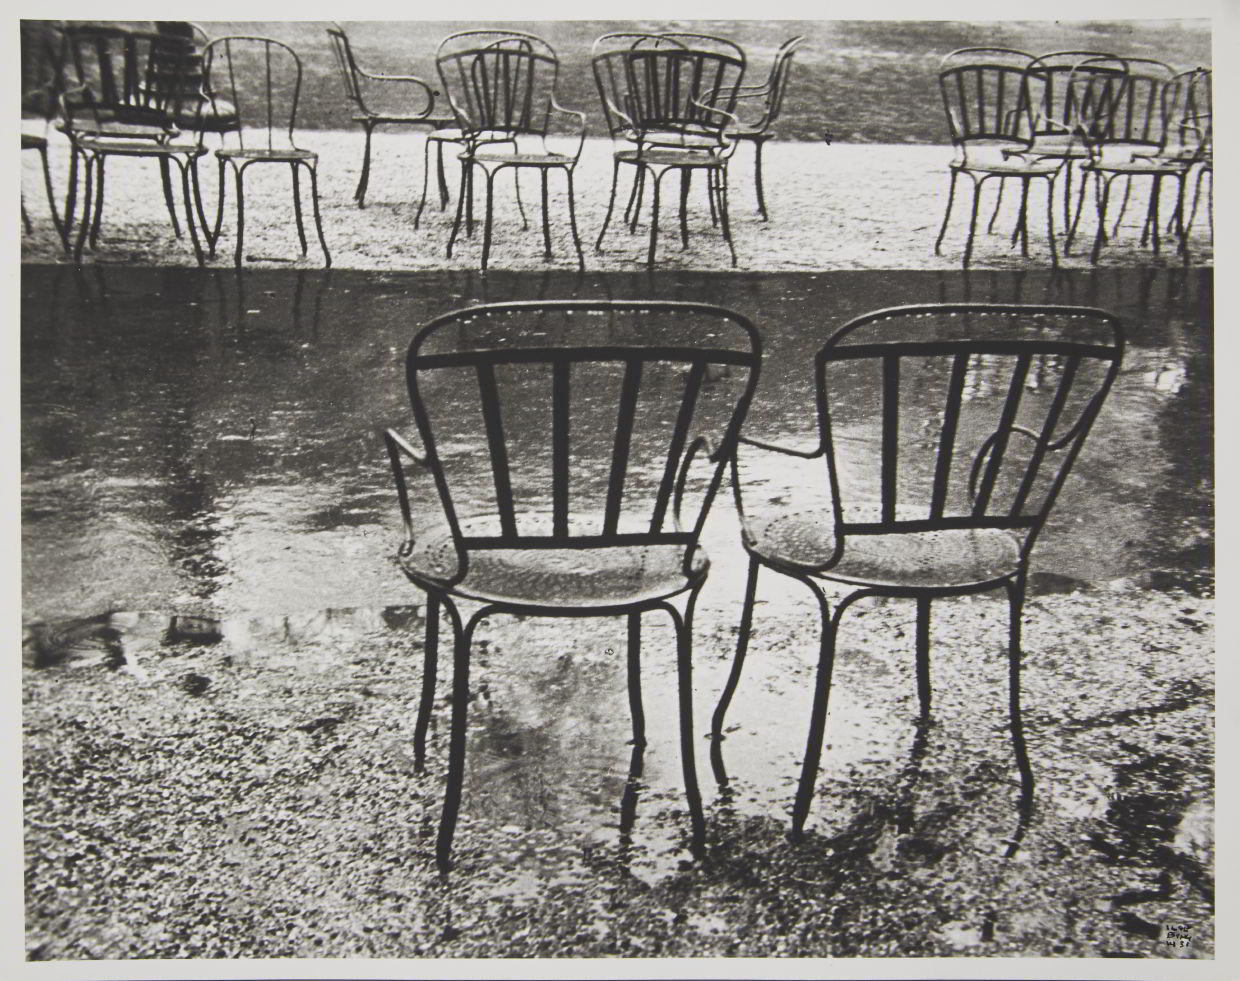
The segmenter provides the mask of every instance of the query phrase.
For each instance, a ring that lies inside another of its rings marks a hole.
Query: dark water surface
[[[632,275],[397,273],[196,270],[26,267],[22,275],[23,598],[26,615],[53,618],[120,609],[212,614],[281,615],[298,611],[407,604],[411,592],[388,562],[399,524],[379,430],[387,425],[412,430],[403,379],[403,353],[415,329],[436,313],[486,299],[586,296],[708,300],[753,317],[765,337],[764,375],[746,427],[757,438],[813,445],[811,356],[832,330],[854,315],[883,305],[957,299],[1089,304],[1111,309],[1127,323],[1129,344],[1123,371],[1033,559],[1038,587],[1140,576],[1148,583],[1204,585],[1212,571],[1211,270],[1121,269],[1063,273],[855,272],[771,275],[722,274]],[[767,475],[795,487],[822,483],[821,469]]]

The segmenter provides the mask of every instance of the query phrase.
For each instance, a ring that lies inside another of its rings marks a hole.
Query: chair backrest
[[[1203,68],[1198,68],[1192,71],[1185,103],[1186,109],[1182,117],[1182,141],[1186,143],[1196,139],[1200,155],[1207,158],[1212,157],[1212,70]],[[1183,133],[1186,128],[1191,132]]]
[[[153,32],[133,31],[109,26],[71,25],[62,30],[65,38],[63,107],[67,128],[72,132],[128,138],[162,139],[173,132],[172,114],[182,97],[178,91],[170,91],[166,83],[167,70],[181,71],[185,41]]]
[[[698,50],[711,52],[737,59],[744,65],[747,59],[742,47],[730,39],[717,35],[689,32],[660,32],[658,36],[665,46],[669,44],[689,50]]]
[[[1059,52],[1034,59],[1025,71],[1025,86],[1034,135],[1065,136],[1081,136],[1091,133],[1106,117],[1122,93],[1128,73],[1126,61],[1112,55],[1083,52]]]
[[[735,109],[745,63],[733,55],[679,47],[627,46],[598,52],[593,59],[593,69],[611,135],[635,133],[637,138],[648,132],[722,132],[732,121],[728,114]]]
[[[340,77],[346,98],[356,105],[361,112],[367,113],[358,73],[358,68],[353,55],[350,42],[344,30],[338,24],[326,29],[335,56]]]
[[[1182,97],[1182,89],[1187,81],[1176,76],[1168,77],[1159,72],[1151,74],[1137,66],[1130,69],[1117,97],[1111,100],[1105,126],[1096,127],[1098,143],[1137,147],[1163,148],[1176,136],[1176,121],[1170,117]]]
[[[847,536],[967,528],[1007,528],[1025,534],[1026,553],[1048,515],[1119,370],[1124,346],[1122,327],[1114,315],[1094,308],[964,303],[889,308],[858,317],[835,333],[816,356],[819,418],[842,549]]]
[[[487,304],[439,316],[418,333],[407,352],[407,380],[414,415],[450,528],[466,547],[589,547],[642,544],[695,545],[756,384],[760,358],[760,337],[747,318],[719,307],[691,302],[574,300]],[[680,493],[688,487],[693,510],[684,509]],[[461,536],[461,521],[468,516],[471,534]]]
[[[1025,145],[1032,137],[1032,125],[1025,83],[1025,68],[1009,64],[972,63],[950,67],[940,72],[939,83],[953,144],[966,146],[972,143]]]
[[[793,58],[804,40],[804,36],[794,36],[783,43],[776,53],[766,85],[767,91],[764,112],[759,121],[755,124],[755,128],[765,130],[779,117],[790,78]]]
[[[530,34],[489,30],[462,32],[447,38],[439,45],[435,64],[445,92],[462,131],[469,133],[545,134],[558,76],[559,62],[555,52],[544,40]]]
[[[238,139],[242,147],[253,141],[268,149],[284,148],[294,146],[294,133],[302,80],[301,60],[293,49],[280,41],[260,36],[227,36],[213,39],[204,50],[204,90],[217,112],[225,101],[235,113]]]

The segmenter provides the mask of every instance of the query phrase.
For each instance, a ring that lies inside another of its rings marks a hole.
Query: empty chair
[[[573,174],[583,146],[586,128],[584,113],[563,107],[557,100],[559,61],[553,49],[539,38],[517,32],[473,31],[451,36],[441,43],[436,62],[442,83],[464,137],[461,194],[446,253],[450,257],[463,220],[472,234],[473,171],[476,167],[484,174],[486,197],[481,268],[486,272],[492,242],[494,182],[498,173],[511,168],[518,181],[521,169],[537,170],[541,183],[544,256],[551,259],[548,182],[551,171],[562,171],[566,179],[570,227],[580,268],[585,266],[576,223]],[[569,132],[561,146],[555,147],[556,125]]]
[[[1096,76],[1086,86],[1097,113],[1095,123],[1084,130],[1091,153],[1082,173],[1094,177],[1097,223],[1091,260],[1097,262],[1103,243],[1118,234],[1119,223],[1107,234],[1107,217],[1112,181],[1121,176],[1128,180],[1125,203],[1134,178],[1149,177],[1148,194],[1141,244],[1151,241],[1155,255],[1160,249],[1160,202],[1163,183],[1167,178],[1176,182],[1176,204],[1173,216],[1182,239],[1181,214],[1187,175],[1195,157],[1195,150],[1186,154],[1179,141],[1191,133],[1179,125],[1178,115],[1192,79],[1181,75],[1169,78],[1162,71],[1146,72],[1138,68],[1128,71],[1120,84],[1099,95],[1100,81]],[[1070,246],[1078,226],[1086,185],[1082,184],[1068,241]]]
[[[454,640],[448,779],[436,850],[439,868],[448,869],[463,784],[472,641],[479,622],[497,612],[526,616],[625,617],[628,623],[630,687],[635,743],[645,744],[638,674],[642,614],[662,610],[671,617],[677,635],[681,757],[695,852],[704,842],[704,822],[694,760],[692,629],[694,606],[710,565],[697,541],[757,381],[760,353],[759,335],[746,317],[704,304],[645,301],[538,301],[484,305],[443,315],[419,331],[407,352],[407,381],[421,448],[389,430],[386,435],[406,536],[397,560],[410,581],[427,594],[425,661],[421,701],[414,738],[416,766],[422,768],[434,702],[441,613],[446,613]],[[409,460],[424,472],[418,487],[408,481]],[[436,499],[439,504],[413,510],[412,502]]]
[[[621,165],[634,168],[634,180],[627,213],[632,215],[630,227],[635,229],[647,174],[653,183],[651,229],[647,262],[652,268],[656,252],[662,179],[671,170],[680,172],[680,222],[682,245],[688,246],[687,200],[693,171],[705,173],[712,218],[718,221],[734,265],[736,260],[728,213],[727,164],[737,146],[730,133],[740,127],[734,111],[745,66],[742,57],[711,50],[684,47],[674,36],[650,35],[650,44],[631,39],[633,35],[605,35],[595,42],[592,64],[609,133],[618,147],[613,150],[613,177],[608,209],[595,248],[601,247],[613,213]]]
[[[243,259],[245,201],[244,196],[244,172],[253,164],[285,164],[290,167],[296,226],[303,257],[308,251],[300,195],[300,171],[303,166],[310,176],[312,206],[317,234],[327,267],[332,264],[322,227],[317,181],[318,154],[297,145],[294,133],[303,72],[299,57],[289,46],[273,39],[254,36],[230,36],[212,40],[204,51],[205,91],[212,107],[217,107],[226,99],[239,119],[232,143],[216,151],[220,183],[215,224],[210,237],[210,252],[214,255],[221,230],[226,196],[225,173],[230,166],[234,177],[237,206],[235,264],[241,266]]]
[[[949,196],[934,251],[939,254],[950,220],[958,178],[963,174],[973,181],[970,223],[962,264],[968,267],[973,251],[981,191],[986,181],[997,177],[1000,187],[1010,177],[1021,181],[1021,197],[1017,222],[1012,234],[1012,242],[1020,241],[1022,254],[1028,255],[1027,206],[1031,181],[1036,178],[1047,180],[1047,226],[1052,265],[1057,265],[1053,212],[1054,179],[1060,167],[1059,159],[1048,159],[1032,154],[1033,130],[1026,79],[1026,69],[1010,64],[981,62],[950,67],[939,73],[939,83],[955,154],[949,165],[951,176]]]
[[[85,175],[82,218],[73,252],[79,262],[87,237],[93,249],[98,244],[105,194],[105,164],[109,158],[153,158],[159,163],[165,201],[175,234],[181,236],[171,179],[171,165],[175,163],[180,173],[186,220],[197,261],[203,262],[192,206],[197,203],[201,219],[197,162],[204,152],[198,133],[184,134],[174,121],[180,117],[190,88],[182,77],[194,71],[192,46],[183,39],[162,34],[96,26],[70,26],[65,28],[65,89],[62,96],[63,127],[71,146],[69,183],[64,222],[67,231],[74,222],[78,167],[85,164]]]
[[[773,137],[770,128],[780,114],[790,77],[793,57],[804,39],[801,35],[786,40],[780,47],[774,59],[770,73],[765,83],[754,86],[742,85],[738,91],[739,105],[750,99],[761,100],[761,114],[752,121],[741,119],[741,125],[730,131],[731,139],[754,143],[755,186],[759,211],[764,221],[768,219],[762,176],[762,156],[765,142]]]
[[[33,63],[28,77],[32,82],[23,93],[21,103],[23,112],[35,113],[42,121],[42,132],[21,130],[20,148],[23,152],[29,150],[39,153],[46,195],[54,227],[66,252],[69,248],[67,234],[59,212],[51,176],[48,154],[48,132],[58,113],[62,78],[62,42],[59,37],[47,32],[29,47]],[[21,207],[22,218],[27,235],[34,230],[26,209],[23,196]]]
[[[1008,673],[1010,726],[1022,781],[1022,803],[1031,802],[1033,781],[1020,722],[1021,617],[1032,551],[1119,369],[1125,342],[1116,317],[1093,308],[974,304],[938,304],[885,309],[859,317],[834,333],[815,358],[819,443],[811,450],[779,447],[743,436],[739,442],[767,460],[738,459],[732,475],[750,566],[735,661],[712,721],[712,763],[719,781],[728,781],[720,746],[728,707],[736,691],[749,642],[759,567],[783,574],[806,585],[820,605],[822,635],[808,739],[792,819],[793,836],[802,834],[818,775],[837,640],[845,611],[864,596],[916,600],[916,679],[922,718],[929,717],[931,698],[929,650],[931,604],[938,599],[1003,589],[1009,602]],[[756,510],[744,502],[743,468],[763,472],[772,453],[823,461],[829,505]],[[847,591],[831,608],[827,586]]]
[[[364,207],[370,172],[372,133],[376,126],[389,125],[423,127],[442,132],[456,125],[454,116],[435,115],[435,100],[438,92],[417,76],[370,72],[358,66],[348,35],[338,24],[327,30],[336,58],[346,97],[353,106],[352,120],[362,125],[365,136],[362,167],[354,197],[360,207]],[[438,148],[437,170],[441,201],[446,200],[446,183],[443,170],[442,136],[437,140],[428,140],[424,146],[423,205],[427,190],[430,146],[434,143]],[[455,141],[459,141],[461,135],[457,131]]]

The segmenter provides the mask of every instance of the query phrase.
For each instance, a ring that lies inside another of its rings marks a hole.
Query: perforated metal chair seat
[[[615,153],[615,159],[623,162],[634,163],[643,162],[648,164],[678,166],[719,166],[726,162],[726,158],[710,152],[705,146],[701,148],[660,148],[639,150],[622,150]]]
[[[1061,165],[1060,158],[1041,158],[1024,155],[1011,154],[990,156],[979,158],[973,156],[963,157],[957,156],[949,165],[954,169],[965,169],[977,172],[1015,176],[1028,175],[1052,175]]]
[[[684,546],[660,544],[587,548],[476,548],[468,552],[468,571],[464,579],[451,587],[452,592],[484,601],[540,607],[557,606],[568,608],[614,607],[651,601],[670,596],[689,588],[706,574],[709,560],[700,548],[695,552],[689,577],[684,574]],[[450,530],[444,527],[419,539],[410,554],[397,557],[402,569],[413,581],[445,584],[457,573],[458,563]],[[463,520],[460,527],[464,536],[488,534],[495,526],[493,517]],[[519,527],[525,532],[532,527],[535,534],[551,534],[550,522],[520,520]]]
[[[96,137],[78,139],[77,145],[80,150],[99,151],[114,155],[155,156],[173,156],[185,154],[192,156],[200,156],[207,151],[199,144],[187,143],[156,142],[144,139],[103,139]]]
[[[1009,531],[996,528],[970,528],[872,535],[848,535],[843,558],[820,576],[862,586],[905,588],[940,588],[965,587],[999,580],[1019,569],[1020,541]],[[836,541],[833,514],[825,507],[772,513],[749,521],[749,529],[757,538],[748,547],[760,557],[780,565],[808,569],[826,562],[834,552]],[[848,510],[848,520],[862,522],[880,520],[878,505],[864,505]],[[898,520],[925,519],[925,510],[897,507]]]
[[[1191,158],[1168,157],[1152,152],[1148,155],[1135,154],[1129,159],[1107,159],[1100,162],[1092,161],[1085,165],[1084,171],[1102,171],[1106,173],[1140,175],[1158,174],[1167,175],[1183,174],[1195,161]]]
[[[352,121],[362,123],[422,124],[430,127],[434,130],[448,129],[455,126],[455,119],[451,117],[430,117],[422,115],[408,115],[374,112],[354,112],[351,117]]]
[[[174,123],[179,129],[212,133],[232,132],[237,129],[239,124],[236,109],[230,102],[217,98],[214,104],[204,103],[200,113],[196,106],[182,106],[172,117]]]
[[[547,167],[561,167],[574,163],[573,156],[555,152],[538,153],[506,152],[485,150],[473,153],[472,159],[478,162],[511,164],[534,167],[542,166]],[[463,154],[460,159],[466,159],[469,155]]]

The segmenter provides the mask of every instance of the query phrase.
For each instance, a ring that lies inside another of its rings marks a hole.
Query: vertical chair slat
[[[1011,514],[1015,518],[1021,514],[1035,481],[1042,462],[1071,390],[1081,359],[1080,355],[1074,355],[1067,360],[1037,445],[1026,468],[1025,476],[1014,499]]]
[[[480,361],[476,367],[481,399],[481,407],[484,418],[491,459],[497,506],[503,535],[512,538],[517,536],[514,507],[507,450],[500,410],[500,400],[493,366]]]
[[[616,436],[608,485],[608,494],[605,512],[603,533],[607,535],[614,534],[617,529],[630,448],[633,424],[642,373],[643,361],[633,358],[627,361],[622,386],[616,426]]]
[[[569,490],[570,420],[571,391],[570,382],[570,362],[566,360],[556,360],[553,365],[552,418],[553,483],[552,490],[553,512],[553,534],[558,537],[568,537]]]
[[[946,500],[956,436],[969,360],[968,353],[956,354],[953,362],[936,463],[936,469],[931,499],[930,518],[938,518],[943,516]]]
[[[1017,357],[1009,388],[984,475],[974,503],[973,516],[981,516],[986,514],[1010,436],[1012,426],[1018,409],[1032,356],[1026,353]]]
[[[881,497],[882,521],[888,523],[895,522],[896,508],[899,432],[899,392],[900,358],[896,354],[883,357],[883,377],[881,485]]]
[[[694,362],[687,377],[681,405],[670,445],[663,475],[651,521],[650,529],[653,533],[662,527],[674,485],[678,465],[686,440],[689,427],[692,420],[705,371],[705,361],[699,360]]]

